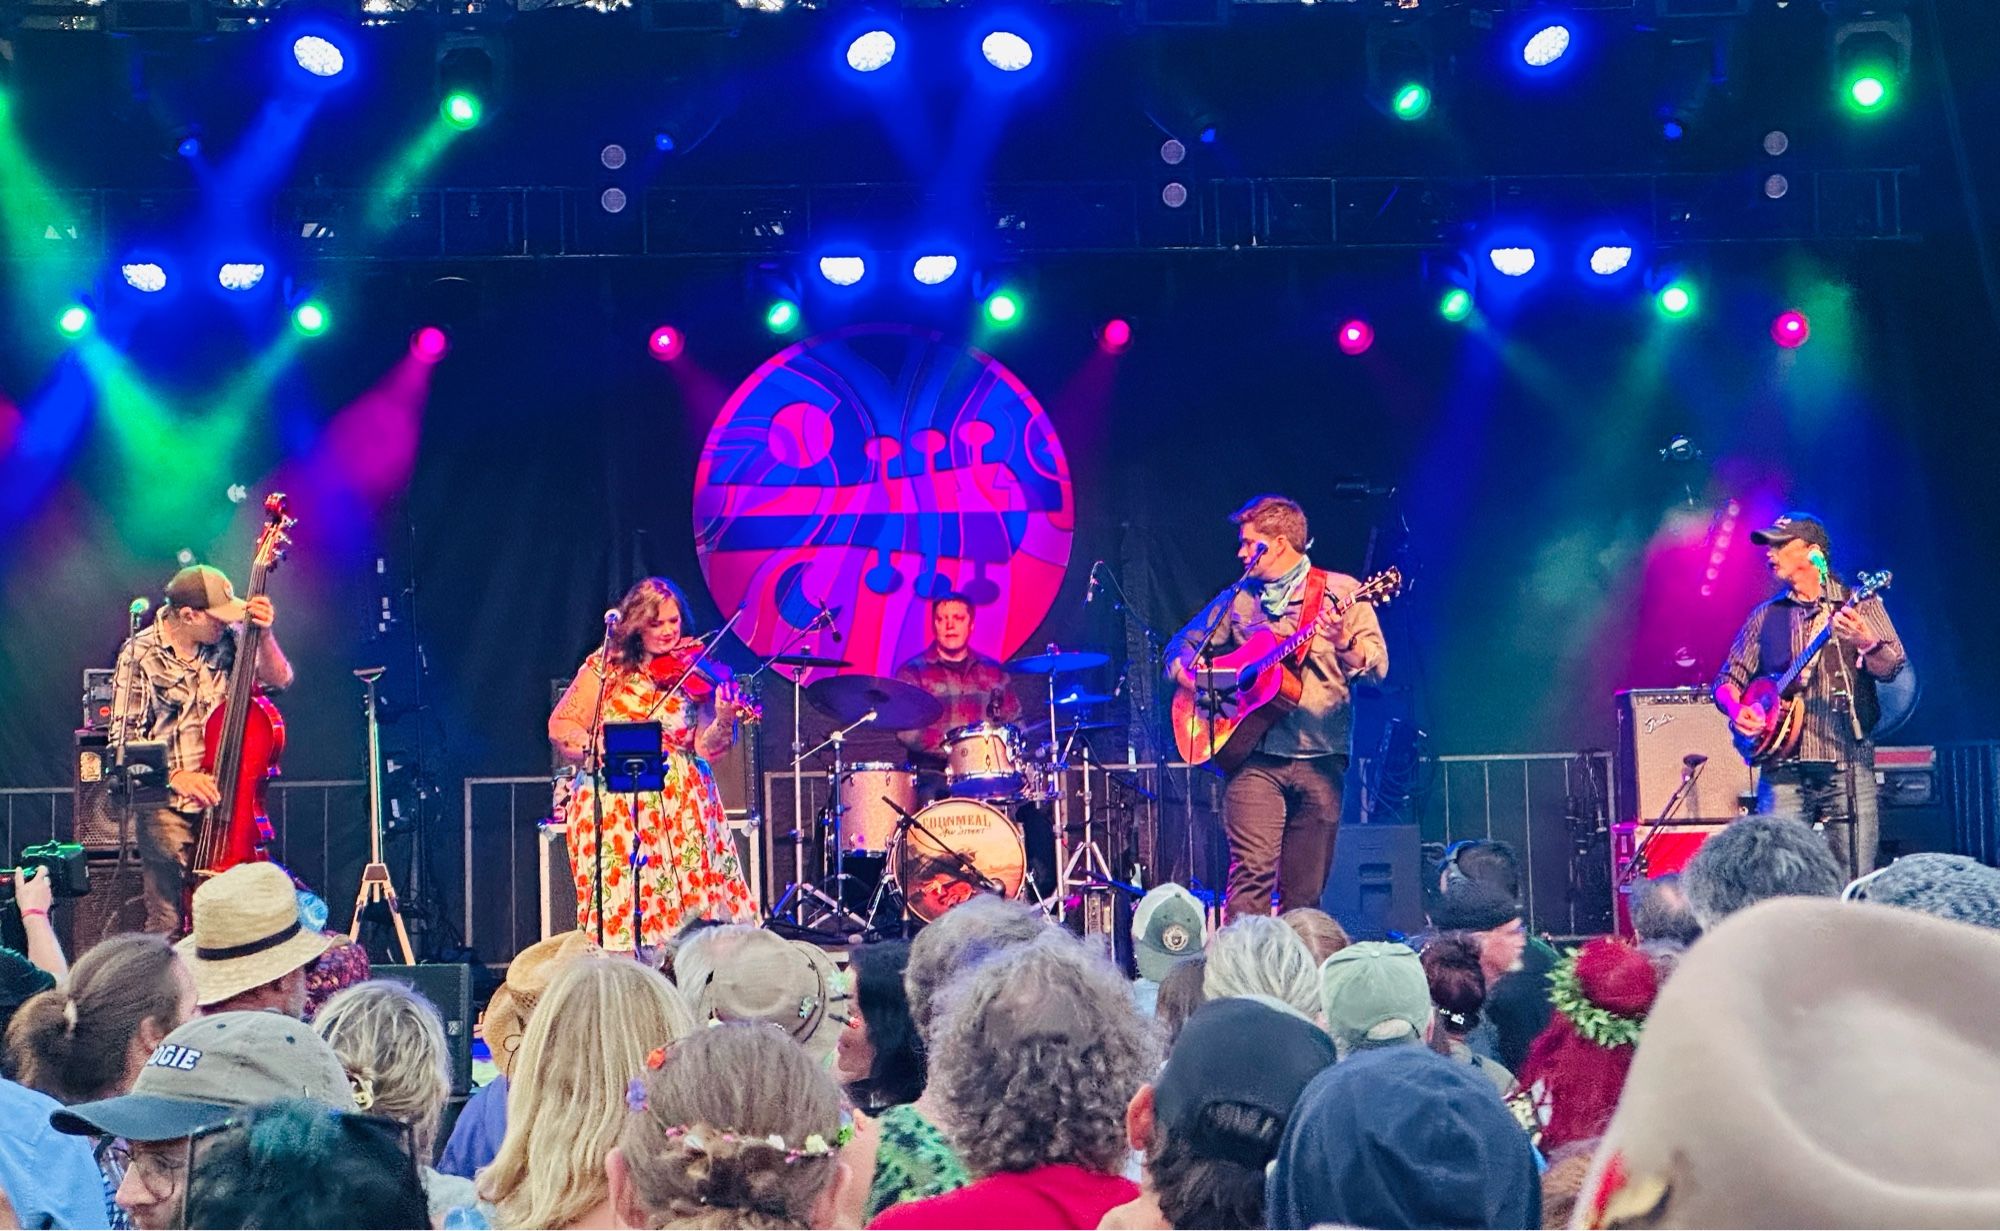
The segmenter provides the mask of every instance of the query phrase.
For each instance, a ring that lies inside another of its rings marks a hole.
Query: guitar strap
[[[1302,605],[1299,628],[1305,628],[1317,621],[1325,599],[1326,583],[1326,573],[1318,569],[1310,569],[1307,576]],[[1295,666],[1303,666],[1312,648],[1312,638],[1307,638],[1293,653],[1291,660]]]

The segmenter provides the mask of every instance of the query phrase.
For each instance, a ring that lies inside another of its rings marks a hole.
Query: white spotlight
[[[126,283],[134,289],[146,293],[154,293],[163,290],[167,283],[167,275],[162,267],[154,263],[129,263],[121,266],[121,272]]]
[[[1505,247],[1490,249],[1489,258],[1495,270],[1505,276],[1518,277],[1525,275],[1535,267],[1536,252],[1530,247]]]
[[[324,38],[307,34],[296,39],[293,44],[294,59],[303,70],[317,77],[328,78],[338,75],[344,68],[344,55],[336,45]]]
[[[871,30],[855,38],[850,44],[846,53],[847,64],[856,71],[865,73],[876,71],[888,65],[893,58],[896,50],[896,41],[889,32],[882,30]]]
[[[1538,68],[1549,66],[1562,57],[1570,47],[1571,33],[1565,25],[1553,24],[1541,29],[1529,38],[1522,51],[1523,60],[1528,66]]]
[[[218,269],[218,281],[223,289],[233,291],[246,291],[258,286],[265,274],[265,266],[260,263],[225,263]]]
[[[1003,71],[1012,72],[1026,68],[1032,62],[1033,54],[1030,44],[1022,36],[1006,31],[993,31],[982,40],[981,49],[986,60],[995,67]]]
[[[1605,245],[1594,248],[1589,263],[1593,273],[1602,276],[1609,276],[1624,270],[1628,265],[1632,255],[1632,249],[1627,246]]]
[[[924,285],[940,285],[954,276],[958,266],[958,258],[952,254],[919,256],[914,263],[912,271],[915,280]]]
[[[864,258],[857,256],[826,256],[819,259],[818,265],[821,275],[831,284],[844,287],[856,285],[865,276],[866,266]]]

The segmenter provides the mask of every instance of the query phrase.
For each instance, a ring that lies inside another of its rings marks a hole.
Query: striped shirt
[[[1862,675],[1887,680],[1899,673],[1907,662],[1902,644],[1880,598],[1871,596],[1854,609],[1880,647],[1864,658],[1835,637],[1803,675],[1804,724],[1796,760],[1840,762],[1866,737],[1859,724],[1874,720],[1875,704],[1872,693],[1857,707],[1855,691]],[[1846,598],[1848,589],[1836,580],[1829,585],[1828,605],[1801,601],[1787,591],[1752,610],[1714,683],[1717,689],[1727,682],[1740,694],[1757,676],[1783,673],[1825,625],[1833,608]],[[1768,620],[1787,620],[1789,655],[1782,661],[1764,662]]]
[[[168,774],[200,769],[204,753],[204,727],[211,712],[225,701],[237,645],[235,628],[226,629],[217,644],[200,646],[193,660],[181,658],[168,641],[162,624],[158,620],[125,642],[118,656],[114,673],[111,737],[115,747],[131,741],[157,741],[166,743]],[[200,812],[201,806],[175,792],[169,792],[170,806],[183,812]]]

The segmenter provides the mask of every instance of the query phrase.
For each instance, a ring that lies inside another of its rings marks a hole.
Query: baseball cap
[[[168,1035],[141,1069],[130,1093],[53,1111],[49,1121],[58,1132],[74,1135],[103,1134],[141,1142],[175,1140],[224,1122],[237,1111],[285,1098],[304,1098],[347,1113],[356,1109],[346,1074],[331,1047],[301,1021],[275,1012],[230,1012],[192,1019]]]
[[[1511,895],[1488,884],[1467,880],[1454,885],[1440,897],[1430,911],[1431,921],[1440,931],[1461,931],[1484,932],[1522,918],[1522,907]]]
[[[1825,552],[1830,552],[1830,541],[1823,523],[1811,514],[1800,512],[1787,512],[1776,519],[1771,526],[1753,531],[1749,538],[1759,546],[1776,546],[1794,540],[1803,540],[1818,546]]]
[[[241,622],[247,614],[247,603],[236,596],[228,577],[219,570],[207,565],[192,565],[177,572],[165,587],[165,599],[175,607],[206,611],[226,623]]]
[[[1321,997],[1328,1029],[1342,1055],[1362,1044],[1388,1042],[1404,1038],[1419,1039],[1431,1012],[1429,985],[1417,953],[1404,944],[1389,942],[1358,942],[1329,957],[1320,967]]]
[[[1260,1167],[1270,1160],[1276,1143],[1260,1144],[1222,1132],[1200,1115],[1209,1106],[1227,1103],[1251,1106],[1285,1120],[1303,1091],[1318,1073],[1335,1062],[1336,1052],[1325,1031],[1287,1008],[1276,1008],[1245,998],[1226,998],[1201,1005],[1187,1020],[1154,1087],[1155,1118],[1168,1132],[1192,1145],[1197,1154]]]
[[[1200,954],[1205,943],[1206,914],[1200,901],[1186,887],[1170,882],[1154,886],[1142,898],[1135,910],[1132,922],[1135,960],[1140,977],[1156,982],[1162,981],[1169,969],[1180,960]]]

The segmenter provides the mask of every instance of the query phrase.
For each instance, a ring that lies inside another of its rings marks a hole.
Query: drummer
[[[975,613],[971,600],[962,593],[950,592],[931,600],[932,640],[924,651],[898,668],[895,678],[923,689],[942,703],[942,715],[930,726],[899,732],[899,737],[909,750],[911,766],[917,773],[918,798],[928,802],[946,795],[946,735],[954,729],[983,722],[1018,723],[1024,708],[1010,685],[1010,675],[998,661],[974,651],[971,644]]]

